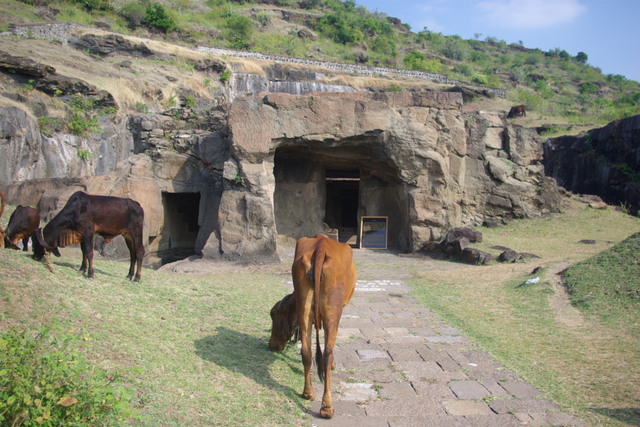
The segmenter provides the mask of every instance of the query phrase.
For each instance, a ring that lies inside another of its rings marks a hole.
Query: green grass
[[[124,279],[128,266],[122,262],[99,259],[95,260],[96,278],[90,281],[77,273],[81,255],[77,248],[64,248],[62,258],[54,258],[54,274],[22,252],[0,249],[0,331],[19,328],[31,331],[52,325],[78,338],[70,342],[75,352],[97,370],[117,374],[119,383],[137,415],[124,424],[193,425],[299,425],[308,423],[308,402],[302,399],[302,366],[297,349],[290,347],[280,354],[267,350],[270,325],[269,310],[287,291],[281,282],[289,275],[265,272],[250,273],[245,269],[198,274],[174,274],[144,268],[140,285]],[[496,357],[498,361],[528,381],[565,410],[581,418],[588,425],[639,425],[637,403],[640,399],[640,347],[637,326],[640,315],[636,308],[604,320],[595,313],[597,300],[576,310],[557,288],[555,273],[578,261],[605,259],[604,263],[630,264],[620,260],[638,254],[636,236],[617,248],[615,244],[640,231],[640,220],[612,209],[595,210],[574,199],[561,213],[538,219],[519,220],[499,229],[482,229],[485,247],[501,245],[542,257],[525,263],[470,266],[442,261],[441,268],[425,270],[420,258],[402,257],[392,261],[416,276],[410,283],[415,297]],[[360,278],[375,276],[391,266],[358,264]],[[522,285],[536,266],[543,267],[538,284]],[[3,226],[13,209],[8,207],[0,222]],[[584,239],[596,240],[592,246],[578,242]],[[592,275],[596,284],[604,283],[597,275]]]
[[[564,278],[573,303],[583,311],[594,315],[613,327],[618,327],[627,329],[640,338],[640,320],[637,315],[640,309],[640,233],[636,233],[617,245],[581,262],[574,264],[565,271]]]
[[[121,372],[123,385],[134,398],[132,403],[137,409],[139,419],[133,422],[166,425],[227,425],[250,424],[273,425],[300,425],[304,419],[307,402],[299,396],[302,388],[301,362],[296,350],[290,347],[281,354],[267,349],[270,326],[269,310],[286,292],[281,278],[273,275],[236,274],[181,275],[162,273],[145,268],[141,284],[136,285],[125,279],[128,266],[118,261],[96,260],[96,279],[88,280],[76,273],[80,260],[79,250],[63,249],[63,257],[54,259],[54,273],[49,273],[42,263],[37,263],[20,251],[0,250],[0,269],[5,273],[0,281],[0,331],[15,328],[33,329],[52,324],[61,324],[66,331],[82,336],[79,351],[98,368]]]
[[[481,229],[485,238],[482,246],[503,245],[521,252],[530,252],[542,257],[525,263],[462,267],[454,270],[434,270],[418,272],[417,277],[410,283],[415,297],[492,354],[507,367],[515,371],[562,407],[584,420],[587,425],[639,425],[640,419],[637,404],[640,398],[640,347],[637,327],[640,317],[636,301],[615,302],[619,295],[605,291],[599,299],[577,309],[563,295],[562,288],[554,284],[556,273],[570,264],[587,259],[598,253],[593,259],[606,266],[612,278],[596,273],[591,260],[574,266],[593,281],[590,289],[607,287],[618,280],[616,270],[631,272],[626,278],[637,285],[637,248],[628,242],[616,247],[615,243],[622,241],[631,233],[640,231],[640,220],[612,209],[596,210],[574,201],[563,213],[532,220],[519,220],[499,229]],[[538,284],[522,285],[537,265],[543,267]],[[578,242],[583,239],[596,240],[594,246]],[[587,279],[579,279],[584,286]],[[604,311],[606,320],[601,315]]]

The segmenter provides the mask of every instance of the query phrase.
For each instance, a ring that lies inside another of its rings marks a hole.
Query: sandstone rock
[[[0,51],[0,71],[6,72],[8,73],[40,78],[53,74],[56,72],[54,67],[48,65],[40,64],[28,58],[10,55]]]
[[[150,57],[154,53],[143,43],[133,43],[119,35],[113,34],[109,34],[104,36],[100,36],[93,34],[86,34],[78,38],[70,38],[69,44],[80,50],[87,51],[93,54],[103,56],[107,56],[115,53],[120,54],[129,55],[135,57]]]
[[[330,208],[347,194],[348,203],[353,203],[350,222],[329,227],[356,235],[360,216],[384,216],[388,218],[388,247],[404,251],[418,251],[428,239],[439,239],[447,229],[478,225],[492,217],[501,222],[511,218],[553,210],[540,193],[554,193],[553,184],[542,190],[537,186],[545,179],[534,165],[542,159],[536,132],[516,131],[504,119],[504,113],[481,113],[476,120],[467,120],[461,109],[461,94],[419,91],[398,93],[315,93],[307,95],[276,93],[236,98],[228,110],[220,111],[217,131],[201,132],[188,117],[177,119],[172,115],[133,115],[115,126],[106,122],[104,134],[113,136],[105,140],[69,139],[56,145],[59,155],[45,147],[35,122],[15,113],[2,130],[8,143],[0,147],[0,182],[6,187],[17,186],[15,179],[54,178],[63,174],[79,178],[86,189],[113,194],[132,194],[143,199],[150,252],[162,252],[179,240],[166,222],[172,208],[165,194],[197,194],[198,202],[193,226],[197,231],[192,250],[205,256],[250,259],[277,257],[279,236],[290,240],[323,231],[328,217],[342,215],[341,208]],[[457,238],[452,253],[473,259],[474,263],[487,261],[491,256],[467,249],[467,240]],[[486,154],[486,130],[491,128],[511,139]],[[338,183],[334,194],[328,190],[327,172],[351,173]],[[95,157],[89,162],[77,161],[76,148],[88,146]],[[505,164],[502,158],[512,162],[502,175],[499,162]],[[475,233],[466,237],[470,242],[482,239]],[[24,139],[21,135],[30,132],[36,136]],[[42,166],[40,162],[55,164],[53,168]],[[30,145],[44,148],[25,148],[28,139]]]
[[[498,260],[502,262],[506,262],[513,263],[520,259],[520,255],[515,251],[511,249],[508,249],[504,251],[498,256]]]
[[[471,264],[485,265],[496,258],[492,254],[473,248],[467,248],[462,251],[461,257],[461,261]]]

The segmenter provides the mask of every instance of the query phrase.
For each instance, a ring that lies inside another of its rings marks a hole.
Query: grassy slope
[[[640,310],[640,233],[636,233],[619,244],[588,259],[569,267],[564,274],[565,281],[573,302],[586,311],[593,312],[613,327],[623,327],[633,331],[636,336],[640,336],[640,321],[635,314]]]
[[[608,79],[598,68],[579,63],[573,58],[560,59],[549,52],[536,51],[498,41],[463,40],[456,36],[445,36],[439,33],[431,33],[426,37],[409,31],[401,25],[393,28],[391,38],[397,50],[397,55],[375,51],[375,36],[366,36],[363,42],[345,45],[331,40],[313,27],[306,27],[320,15],[334,13],[331,8],[304,10],[291,6],[272,6],[249,3],[212,2],[195,0],[187,4],[172,0],[161,0],[181,30],[166,34],[150,31],[142,25],[133,30],[128,28],[123,18],[116,13],[125,2],[112,0],[113,11],[88,13],[72,2],[50,2],[50,6],[61,11],[56,20],[76,22],[90,27],[99,22],[109,25],[114,32],[173,43],[174,48],[199,44],[226,47],[231,43],[226,28],[228,16],[242,15],[251,21],[253,28],[250,45],[251,50],[295,57],[350,62],[364,52],[368,59],[367,65],[379,65],[406,68],[404,58],[407,53],[414,50],[439,59],[443,65],[438,71],[454,79],[502,87],[507,90],[507,98],[496,100],[481,108],[506,110],[516,102],[528,105],[528,116],[515,121],[529,128],[545,124],[557,125],[552,134],[574,133],[603,125],[614,119],[639,113],[637,102],[621,102],[621,98],[640,92],[640,83],[627,80]],[[5,23],[0,23],[0,32],[10,24],[42,23],[43,19],[36,14],[37,9],[15,0],[0,1],[0,14],[6,17]],[[364,16],[387,24],[386,15],[368,12],[358,7],[358,11],[344,12],[354,26]],[[370,86],[385,90],[398,83],[403,87],[425,86],[425,82],[408,82],[400,80],[380,81]],[[91,82],[113,93],[120,89],[114,85],[114,79],[106,76],[106,81],[96,79]],[[579,86],[584,83],[595,83],[599,92],[580,95]],[[294,34],[304,28],[315,31],[315,39],[302,39]],[[457,46],[461,56],[445,56],[446,46]],[[263,26],[259,21],[258,15],[269,16],[269,23]],[[282,10],[288,11],[294,18],[283,19]],[[133,89],[132,102],[142,97]],[[162,89],[166,96],[170,96],[171,87]],[[102,72],[99,66],[94,72],[99,76]],[[124,78],[118,85],[127,86]],[[533,77],[545,79],[535,83]],[[469,71],[461,74],[461,67]]]
[[[282,353],[269,352],[267,343],[270,328],[269,309],[287,292],[279,276],[241,273],[179,276],[144,269],[142,284],[136,286],[124,278],[128,266],[121,262],[100,260],[96,262],[96,279],[88,281],[76,272],[80,259],[79,250],[63,248],[63,258],[54,259],[55,274],[50,274],[42,263],[36,263],[25,253],[0,249],[0,314],[0,330],[16,327],[34,327],[53,323],[83,338],[81,351],[99,367],[119,372],[125,378],[125,386],[134,392],[141,420],[156,425],[229,425],[250,424],[273,425],[297,425],[302,423],[306,401],[298,397],[302,387],[299,356],[293,347]]]
[[[603,322],[596,311],[589,309],[579,311],[571,305],[564,288],[558,285],[558,273],[567,266],[608,248],[640,229],[640,220],[609,209],[604,211],[591,209],[578,202],[574,202],[563,214],[534,220],[520,220],[500,229],[483,229],[484,241],[482,246],[501,245],[520,251],[533,253],[542,257],[531,262],[481,267],[471,266],[449,271],[440,270],[419,272],[412,284],[415,295],[425,304],[451,322],[488,350],[508,367],[512,368],[563,407],[573,411],[590,425],[617,425],[619,421],[633,425],[640,423],[637,403],[640,399],[640,350],[637,327],[640,317],[637,306],[619,311],[609,322]],[[537,265],[544,268],[539,284],[521,286]],[[595,246],[578,243],[583,239],[596,240]],[[633,263],[633,257],[617,261],[621,263]]]

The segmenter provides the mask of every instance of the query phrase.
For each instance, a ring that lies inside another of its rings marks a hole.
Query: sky
[[[484,40],[489,37],[505,41],[509,44],[522,42],[523,47],[538,48],[545,52],[557,48],[567,51],[573,57],[579,52],[587,53],[588,64],[600,68],[604,74],[620,74],[631,80],[640,81],[640,0],[391,0],[356,0],[356,4],[365,6],[371,12],[377,11],[399,19],[410,26],[413,33],[425,29],[447,35],[457,35],[463,38]]]

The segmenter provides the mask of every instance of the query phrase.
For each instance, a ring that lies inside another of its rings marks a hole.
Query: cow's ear
[[[52,252],[55,256],[60,257],[61,255],[57,247],[54,247],[52,250]]]

